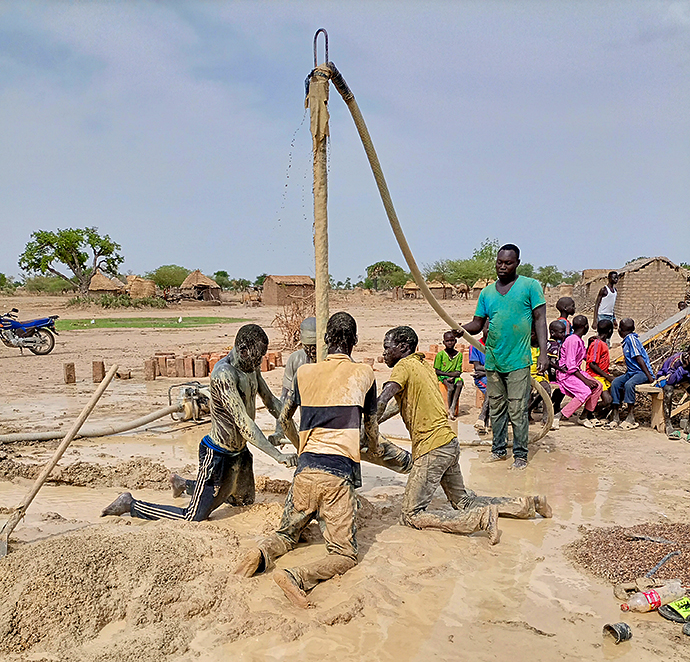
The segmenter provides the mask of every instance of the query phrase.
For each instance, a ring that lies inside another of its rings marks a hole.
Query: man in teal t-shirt
[[[530,368],[532,361],[530,340],[533,324],[535,329],[540,349],[537,367],[541,373],[548,369],[546,315],[546,306],[541,284],[534,279],[517,275],[516,269],[520,263],[518,247],[508,243],[499,249],[496,262],[497,281],[483,289],[479,297],[473,321],[463,327],[467,332],[474,335],[482,330],[485,320],[489,319],[489,330],[486,342],[486,354],[487,391],[489,398],[493,437],[491,462],[507,459],[507,427],[509,419],[513,429],[513,468],[522,469],[527,466],[529,422],[528,417],[528,402],[531,389]]]

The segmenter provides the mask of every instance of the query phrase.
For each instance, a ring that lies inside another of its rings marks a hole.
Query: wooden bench
[[[636,392],[641,393],[648,393],[651,397],[651,427],[661,433],[665,433],[665,421],[663,409],[663,389],[649,384],[636,385]]]

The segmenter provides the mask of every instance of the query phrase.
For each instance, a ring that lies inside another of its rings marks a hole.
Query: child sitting
[[[443,337],[443,342],[445,349],[437,353],[434,362],[434,368],[439,381],[445,385],[447,389],[447,406],[448,416],[450,420],[455,420],[459,397],[463,387],[462,370],[462,366],[463,358],[462,354],[455,349],[457,339],[452,331],[447,331]]]
[[[627,372],[613,380],[611,386],[613,417],[609,427],[614,428],[619,427],[625,430],[631,430],[640,426],[634,419],[634,408],[636,397],[636,386],[641,384],[650,383],[654,380],[648,355],[635,331],[634,321],[630,318],[622,319],[619,325],[619,334],[623,339],[622,346]],[[620,414],[621,398],[628,407],[627,417],[623,423],[620,422]]]
[[[571,324],[568,320],[568,317],[574,315],[575,311],[575,301],[570,297],[560,297],[556,304],[557,309],[561,315],[558,319],[558,321],[562,321],[565,325],[566,331],[566,337],[573,333],[573,329]]]
[[[557,380],[561,391],[572,399],[557,416],[569,418],[584,404],[583,414],[575,421],[589,428],[593,428],[598,421],[595,422],[593,413],[602,391],[602,384],[588,376],[579,369],[586,354],[586,348],[582,339],[589,329],[588,319],[582,315],[577,315],[573,320],[573,333],[565,339],[562,345]]]
[[[615,377],[608,372],[610,365],[609,342],[614,330],[612,321],[605,319],[600,319],[597,325],[597,336],[592,337],[589,341],[586,357],[586,371],[588,375],[602,384],[603,391],[601,397],[603,409],[608,409],[612,402],[612,397],[610,391],[611,383]]]

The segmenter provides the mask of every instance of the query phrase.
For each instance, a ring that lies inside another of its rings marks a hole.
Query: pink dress
[[[573,333],[567,337],[563,343],[561,348],[559,366],[566,371],[557,371],[557,381],[560,389],[567,395],[583,402],[591,396],[592,392],[576,375],[581,372],[580,368],[586,354],[586,348],[584,342],[580,337]]]

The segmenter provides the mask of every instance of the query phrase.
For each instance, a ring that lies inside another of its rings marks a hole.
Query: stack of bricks
[[[210,375],[216,363],[225,356],[226,352],[203,353],[196,355],[186,354],[181,356],[171,352],[156,352],[152,358],[144,361],[144,373],[146,381],[151,381],[159,377],[188,378],[202,378]],[[271,352],[263,357],[261,368],[263,372],[282,366],[282,354]]]

